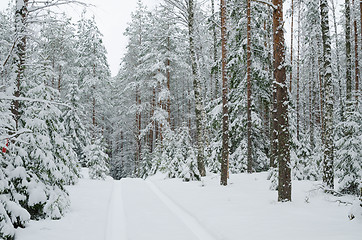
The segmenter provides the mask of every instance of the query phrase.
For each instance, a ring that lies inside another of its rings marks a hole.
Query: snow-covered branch
[[[273,8],[274,11],[276,8],[276,6],[271,2],[267,0],[252,0],[252,1],[268,5],[269,7]]]
[[[20,130],[17,132],[13,134],[5,136],[4,135],[0,138],[0,142],[5,140],[15,138],[23,134],[30,133],[32,133],[32,131],[28,129],[23,129],[21,130]]]
[[[9,96],[2,93],[1,95],[0,93],[0,99],[3,100],[12,100],[23,101],[34,102],[38,102],[48,104],[54,104],[64,106],[69,108],[73,108],[72,107],[64,103],[57,102],[51,101],[40,99],[34,99],[30,98],[22,97]]]

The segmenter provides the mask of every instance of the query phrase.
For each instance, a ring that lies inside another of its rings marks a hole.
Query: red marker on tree
[[[9,146],[9,139],[5,139],[7,140],[6,147],[4,147],[2,148],[2,152],[5,153],[6,153],[7,149],[8,148],[5,148]]]

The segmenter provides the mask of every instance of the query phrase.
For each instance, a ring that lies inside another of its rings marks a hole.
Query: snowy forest
[[[140,0],[123,35],[128,36],[128,43],[116,76],[111,76],[102,35],[88,4],[74,0],[12,0],[5,11],[0,12],[0,151],[0,239],[15,240],[17,229],[27,228],[29,222],[45,219],[60,220],[72,210],[71,191],[82,179],[82,171],[87,167],[90,179],[105,181],[110,177],[115,180],[148,179],[162,174],[163,179],[179,179],[183,184],[202,183],[210,176],[220,185],[229,187],[234,176],[265,177],[265,189],[273,194],[274,201],[284,204],[294,201],[294,184],[307,183],[328,198],[351,209],[346,221],[351,222],[362,218],[362,115],[360,81],[362,63],[362,2],[358,0],[292,0],[285,2],[281,0],[163,0],[151,10]],[[64,10],[65,6],[84,10],[76,22]],[[362,234],[357,224],[352,232]],[[249,188],[253,188],[254,181],[248,180]]]

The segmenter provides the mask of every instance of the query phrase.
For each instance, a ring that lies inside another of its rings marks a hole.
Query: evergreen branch
[[[8,96],[4,94],[0,94],[0,99],[3,100],[12,100],[21,101],[36,102],[48,104],[52,104],[59,105],[69,108],[73,108],[72,107],[64,103],[57,102],[51,101],[40,99],[35,99],[23,97]]]
[[[274,9],[272,10],[276,10],[277,8],[274,4],[266,0],[250,0],[252,1],[268,5],[270,7]]]
[[[4,141],[5,140],[15,138],[23,134],[32,133],[34,132],[28,129],[24,129],[22,130],[17,132],[13,134],[6,136],[2,138],[0,138],[0,141]]]

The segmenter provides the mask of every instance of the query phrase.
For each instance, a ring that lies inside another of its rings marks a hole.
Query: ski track
[[[143,240],[148,239],[153,240],[157,239],[158,240],[206,240],[206,238],[200,238],[185,221],[176,214],[177,211],[173,210],[162,201],[157,193],[152,188],[148,186],[147,182],[141,179],[123,179],[120,181],[122,184],[122,196],[124,205],[125,215],[124,214],[127,224],[128,239],[133,240]],[[207,240],[212,240],[215,238],[207,238]]]
[[[199,240],[216,240],[216,237],[211,234],[200,222],[196,217],[189,213],[180,206],[175,202],[163,193],[161,191],[155,184],[148,180],[144,181],[146,182],[148,186],[151,190],[179,219],[181,219],[184,224],[196,235]]]
[[[124,206],[122,196],[122,182],[113,180],[112,187],[112,191],[108,209],[107,226],[105,230],[105,240],[127,240],[126,222],[125,215]]]

